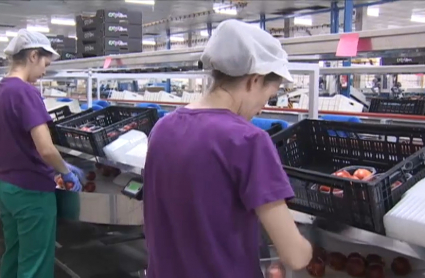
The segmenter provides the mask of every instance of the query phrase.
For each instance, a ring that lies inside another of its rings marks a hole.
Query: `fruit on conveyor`
[[[376,254],[369,254],[368,256],[367,254],[366,260],[368,265],[380,265],[384,267],[385,266],[385,262],[382,257]]]
[[[96,189],[96,184],[94,182],[91,181],[87,182],[84,186],[83,191],[86,192],[94,192]]]
[[[405,258],[401,257],[398,257],[394,259],[391,265],[391,268],[394,273],[395,274],[399,276],[405,276],[411,273],[412,269],[410,262]]]
[[[363,168],[361,168],[357,169],[354,173],[353,176],[355,176],[361,180],[365,180],[363,179],[370,177],[372,174],[373,173],[368,170]]]
[[[64,189],[65,187],[62,177],[60,175],[56,175],[54,179],[56,184],[59,188]]]
[[[321,247],[315,247],[313,250],[313,258],[319,258],[324,262],[328,261],[327,260],[327,253],[325,249]]]
[[[326,266],[324,261],[319,257],[313,257],[309,264],[307,265],[306,269],[309,274],[314,277],[324,277],[325,273]]]
[[[340,170],[332,174],[338,177],[347,178],[351,178],[351,174],[348,171],[344,170]]]
[[[328,257],[329,266],[333,269],[337,271],[342,271],[345,269],[347,261],[347,257],[343,254],[338,252],[333,252],[329,254]]]
[[[384,268],[382,265],[374,264],[376,265],[371,265],[367,267],[366,272],[366,278],[385,278],[385,273]]]
[[[353,277],[362,277],[365,275],[366,267],[365,260],[361,258],[355,257],[353,257],[349,259],[348,258],[346,266],[346,270],[349,275]]]
[[[96,179],[96,173],[92,171],[91,171],[87,173],[86,178],[88,181],[92,181]]]
[[[115,177],[119,176],[121,174],[121,170],[116,168],[112,168],[111,173],[112,171],[112,176]]]
[[[112,173],[112,168],[108,166],[103,166],[102,169],[102,175],[105,177],[110,177]]]
[[[286,271],[284,267],[281,263],[277,262],[275,262],[271,264],[267,270],[266,275],[267,278],[285,278],[286,276]]]
[[[347,258],[348,260],[352,258],[358,258],[366,262],[366,260],[360,253],[354,252],[352,253],[350,253]]]
[[[65,189],[68,190],[72,190],[72,188],[73,188],[75,184],[72,182],[66,182],[65,185]]]

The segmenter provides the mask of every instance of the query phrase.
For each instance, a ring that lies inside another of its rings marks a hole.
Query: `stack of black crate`
[[[75,38],[71,38],[60,35],[56,36],[48,36],[52,46],[52,48],[56,50],[60,56],[60,60],[66,60],[75,59],[76,57],[76,47],[77,43]]]
[[[110,10],[99,10],[94,17],[89,17],[77,16],[76,20],[77,30],[77,55],[79,58],[88,57],[93,57],[118,54],[133,53],[142,51],[142,13],[125,10],[114,11]]]

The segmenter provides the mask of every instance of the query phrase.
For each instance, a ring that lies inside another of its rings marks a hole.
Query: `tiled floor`
[[[58,241],[62,247],[57,249],[56,254],[56,259],[60,262],[55,265],[55,278],[123,278],[140,277],[128,273],[134,273],[146,267],[146,262],[147,254],[145,249],[143,240],[135,240],[123,243],[116,243],[111,241],[105,240],[105,232],[111,231],[111,227],[102,226],[78,225],[66,223],[60,223],[58,230]],[[3,237],[0,224],[0,255],[4,253]],[[128,232],[129,229],[125,227],[120,230],[118,226],[113,234]],[[58,265],[64,265],[72,271],[70,275]],[[100,238],[104,240],[97,240]]]

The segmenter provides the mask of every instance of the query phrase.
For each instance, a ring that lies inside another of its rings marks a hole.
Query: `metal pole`
[[[212,36],[212,31],[213,27],[212,29],[212,24],[213,23],[209,22],[207,24],[207,30],[209,38]]]
[[[260,14],[260,18],[259,25],[260,29],[265,30],[265,16],[264,14]]]
[[[171,32],[169,28],[168,27],[166,31],[167,39],[166,46],[167,50],[170,50],[171,48]],[[166,82],[166,89],[165,87],[166,92],[171,93],[171,79],[167,79]]]
[[[309,106],[308,115],[309,119],[318,119],[318,113],[319,107],[318,109],[319,99],[319,67],[317,63],[317,68],[315,68],[313,72],[309,74]]]
[[[87,86],[87,102],[88,108],[91,108],[92,106],[92,101],[93,103],[92,96],[92,82],[93,80],[92,75],[92,71],[90,70],[88,71]]]
[[[344,13],[344,31],[345,33],[350,32],[352,32],[353,16],[354,7],[353,0],[345,0]],[[352,76],[350,74],[347,79],[347,88],[341,90],[341,94],[347,96],[345,97],[350,97],[350,89]],[[351,65],[351,59],[346,59],[348,60],[343,61],[343,66],[346,67],[350,67]]]
[[[339,31],[339,10],[338,6],[337,1],[333,1],[331,4],[331,10],[330,15],[331,17],[330,22],[331,28],[330,32],[333,33],[338,33]]]
[[[101,96],[100,98],[100,82],[99,78],[96,79],[97,85],[97,100],[100,100]]]

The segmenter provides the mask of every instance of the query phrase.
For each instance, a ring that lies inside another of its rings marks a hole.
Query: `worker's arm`
[[[236,151],[237,158],[233,158],[236,164],[240,198],[248,211],[255,211],[277,250],[283,264],[295,270],[300,269],[307,266],[312,256],[312,249],[311,245],[300,233],[294,221],[286,204],[286,200],[293,198],[294,194],[288,178],[282,167],[276,148],[273,144],[269,135],[265,132],[257,133],[245,136],[245,144],[241,143],[244,147],[244,151]]]
[[[300,233],[284,200],[271,203],[268,203],[257,208],[256,212],[260,220],[273,243],[282,262],[295,270],[301,269],[307,266],[312,256],[312,249],[311,245]]]
[[[55,169],[58,172],[62,174],[66,174],[70,172],[59,152],[53,144],[49,129],[46,123],[35,127],[31,130],[31,135],[37,150],[44,162]]]
[[[45,163],[52,167],[61,174],[65,174],[69,173],[68,167],[66,165],[61,156],[53,144],[47,123],[51,122],[52,118],[47,111],[39,92],[35,87],[29,85],[19,90],[16,91],[14,97],[15,101],[12,108],[20,124],[22,129],[30,134],[38,152]]]

